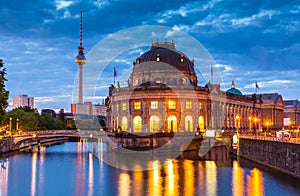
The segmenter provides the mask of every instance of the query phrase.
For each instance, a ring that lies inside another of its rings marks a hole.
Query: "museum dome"
[[[147,76],[148,78],[144,78],[144,81],[150,78],[153,80],[157,80],[154,78],[160,78],[159,80],[167,79],[172,79],[176,78],[181,79],[177,77],[180,75],[184,76],[186,78],[184,80],[190,81],[190,84],[197,85],[197,77],[194,70],[194,62],[189,59],[185,54],[175,49],[175,44],[172,40],[172,42],[153,42],[151,47],[149,51],[147,51],[140,56],[135,61],[131,77],[132,81],[141,80],[141,73],[145,77]]]
[[[235,88],[235,85],[233,80],[232,83],[231,88],[226,91],[228,93],[234,94],[237,95],[242,95],[241,91]]]

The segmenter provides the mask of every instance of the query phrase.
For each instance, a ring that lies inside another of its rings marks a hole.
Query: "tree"
[[[65,127],[65,122],[64,113],[64,109],[60,109],[59,114],[59,118],[61,122],[62,122],[64,127]]]
[[[8,92],[5,88],[5,82],[8,80],[5,78],[6,72],[6,68],[4,68],[4,64],[2,60],[0,58],[0,122],[1,124],[3,120],[6,113],[6,109],[8,105],[9,91]]]

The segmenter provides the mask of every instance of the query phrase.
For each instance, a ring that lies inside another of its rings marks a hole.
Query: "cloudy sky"
[[[101,0],[93,1],[89,0],[75,1],[46,0],[42,1],[0,0],[0,57],[5,63],[7,70],[7,88],[10,92],[10,103],[14,95],[25,94],[35,97],[35,107],[42,108],[64,109],[69,112],[72,99],[72,94],[78,66],[74,62],[79,42],[79,12],[83,11],[83,34],[85,53],[87,54],[102,40],[122,30],[142,25],[162,25],[188,34],[193,37],[205,47],[214,59],[224,81],[223,89],[230,88],[231,81],[235,80],[236,85],[244,94],[253,93],[255,89],[255,81],[259,86],[258,93],[278,92],[285,99],[300,99],[300,4],[298,0],[291,1],[287,0],[249,0],[245,1],[233,0],[184,1],[180,0],[153,0],[149,1],[117,0],[111,1]],[[113,60],[120,76],[123,64],[130,68],[137,54],[128,52],[133,56],[125,55]],[[107,73],[107,81],[97,84],[101,87],[97,92],[97,97],[105,96],[107,86],[113,82],[113,73]],[[150,45],[153,38],[149,38]],[[144,50],[138,50],[139,54]]]

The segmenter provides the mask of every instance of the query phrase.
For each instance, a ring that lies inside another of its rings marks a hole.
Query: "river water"
[[[43,148],[39,151],[27,152],[20,152],[0,157],[1,168],[0,169],[0,196],[11,195],[76,195],[80,196],[91,195],[156,195],[233,195],[237,196],[244,195],[300,195],[300,188],[296,180],[261,167],[245,160],[230,157],[229,159],[220,161],[200,161],[196,155],[181,156],[176,159],[167,159],[162,166],[158,166],[146,171],[129,171],[113,167],[107,164],[96,156],[86,147],[82,143],[68,142],[59,145]],[[105,152],[107,148],[106,143],[100,143],[99,151]],[[153,161],[149,164],[158,165],[155,160]]]

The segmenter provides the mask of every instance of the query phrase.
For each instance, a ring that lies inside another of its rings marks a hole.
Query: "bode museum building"
[[[225,92],[220,89],[220,85],[209,82],[202,86],[198,84],[198,80],[194,66],[194,61],[189,59],[189,57],[175,48],[175,43],[173,42],[153,42],[150,50],[144,53],[135,60],[127,86],[123,87],[119,85],[110,87],[109,94],[106,103],[108,107],[107,120],[107,126],[108,130],[126,131],[136,133],[167,132],[179,132],[204,131],[208,129],[212,129],[220,131],[234,131],[255,133],[264,130],[280,130],[286,126],[298,126],[300,122],[300,105],[297,100],[283,101],[282,96],[277,93],[244,95],[236,88],[233,80],[230,89]],[[288,125],[284,122],[285,116],[288,120]]]

